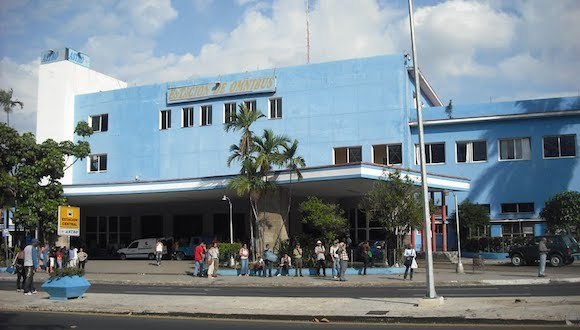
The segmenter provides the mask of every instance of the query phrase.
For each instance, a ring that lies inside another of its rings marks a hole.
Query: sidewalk
[[[48,296],[44,291],[32,296],[24,296],[20,293],[5,290],[0,297],[0,311],[39,311],[161,315],[206,317],[303,320],[325,317],[331,321],[396,322],[522,323],[539,324],[548,323],[563,324],[567,320],[576,323],[580,321],[580,296],[556,297],[543,297],[447,298],[442,306],[423,306],[434,301],[417,298],[331,298],[245,297],[219,297],[205,296],[202,289],[199,295],[149,295],[144,299],[143,295],[91,293],[90,288],[84,298],[66,301],[47,300]],[[350,275],[347,282],[334,281],[329,277],[276,277],[272,278],[221,276],[216,279],[195,278],[187,274],[193,265],[187,261],[164,261],[160,267],[152,265],[147,260],[133,261],[89,261],[85,277],[92,283],[118,283],[130,285],[159,285],[209,287],[221,286],[276,287],[355,286],[425,286],[425,271],[421,264],[412,282],[402,280],[402,275]],[[493,285],[536,284],[580,282],[580,265],[547,269],[548,278],[536,278],[536,267],[518,267],[491,265],[480,271],[473,273],[471,267],[465,266],[466,274],[455,274],[455,265],[435,263],[434,274],[437,285]],[[15,276],[0,272],[0,280],[15,281]],[[38,273],[35,279],[42,282],[46,274]]]

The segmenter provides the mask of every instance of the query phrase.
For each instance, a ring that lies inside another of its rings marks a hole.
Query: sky
[[[16,108],[10,118],[10,124],[21,132],[34,132],[36,125],[38,67],[41,51],[69,47],[91,56],[91,68],[127,82],[132,86],[254,70],[306,64],[306,0],[300,0],[37,0],[0,0],[0,89],[14,89],[14,98],[24,102],[24,109]],[[419,67],[444,103],[465,104],[580,95],[580,7],[580,0],[414,0]],[[310,0],[310,62],[314,63],[387,54],[401,54],[411,52],[407,0]],[[6,122],[6,113],[0,113],[0,121]]]

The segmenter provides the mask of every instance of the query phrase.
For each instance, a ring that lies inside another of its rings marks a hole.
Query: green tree
[[[348,221],[344,216],[344,212],[338,204],[327,203],[316,197],[310,196],[307,200],[299,204],[299,209],[303,216],[302,223],[309,224],[322,235],[322,239],[326,244],[330,244],[333,240],[347,234],[349,229]]]
[[[461,235],[461,239],[469,238],[473,237],[474,233],[480,233],[485,227],[489,226],[490,216],[488,210],[482,205],[476,203],[472,203],[468,198],[459,204],[459,219]],[[451,216],[452,219],[455,219],[455,212]]]
[[[5,90],[0,90],[0,104],[2,105],[3,109],[6,113],[7,117],[7,125],[10,126],[9,117],[11,111],[12,113],[13,108],[17,106],[20,106],[21,110],[23,108],[23,104],[21,101],[12,99],[13,95],[13,91],[11,88],[9,91]]]
[[[237,146],[239,157],[244,158],[252,152],[253,138],[253,133],[251,129],[252,124],[256,122],[259,119],[265,117],[265,115],[256,109],[250,109],[244,104],[240,104],[237,112],[230,114],[230,120],[224,124],[224,128],[226,132],[234,131],[232,132],[241,131],[242,133],[239,144]]]
[[[33,134],[27,133],[20,135],[13,129],[1,123],[0,128],[0,159],[2,170],[0,177],[0,186],[2,190],[2,207],[15,207],[14,218],[15,223],[27,230],[32,230],[39,228],[42,234],[54,234],[56,230],[58,205],[66,204],[66,200],[62,195],[62,186],[59,180],[63,177],[66,169],[79,159],[87,157],[90,152],[89,144],[85,140],[74,143],[70,141],[57,142],[49,139],[41,143],[36,142]],[[93,133],[86,122],[79,122],[75,130],[78,135],[85,137]]]
[[[397,249],[402,246],[404,235],[411,229],[421,228],[423,219],[421,191],[413,183],[408,175],[402,175],[399,170],[382,176],[381,179],[375,182],[372,189],[365,195],[361,202],[361,208],[365,209],[367,216],[371,219],[380,222],[387,232],[394,232],[399,234],[401,239],[397,239]]]
[[[288,200],[288,204],[286,212],[285,221],[287,228],[289,228],[291,207],[292,203],[292,190],[293,186],[292,177],[295,173],[298,181],[302,179],[302,174],[300,169],[305,167],[306,163],[303,157],[297,154],[298,146],[298,140],[295,139],[292,144],[288,144],[284,145],[283,157],[284,159],[284,165],[289,172],[289,183]]]
[[[552,197],[546,202],[545,207],[541,210],[540,215],[547,222],[549,230],[553,233],[557,233],[559,231],[563,231],[567,233],[575,233],[580,236],[580,192],[576,191],[565,191],[557,194]]]

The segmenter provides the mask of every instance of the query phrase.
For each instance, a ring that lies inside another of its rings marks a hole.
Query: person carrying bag
[[[405,245],[405,250],[403,255],[404,259],[404,264],[406,268],[405,271],[404,276],[404,280],[406,280],[408,274],[410,273],[410,280],[412,281],[413,277],[413,270],[418,268],[418,266],[415,259],[416,259],[416,253],[415,249],[412,248],[410,244]],[[409,271],[410,268],[410,272]]]

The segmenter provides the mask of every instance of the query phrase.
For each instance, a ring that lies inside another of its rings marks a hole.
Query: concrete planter
[[[84,277],[78,276],[65,276],[52,279],[48,279],[47,281],[43,283],[42,288],[50,295],[50,299],[55,300],[67,300],[70,298],[75,298],[82,297],[83,295],[91,285]]]

